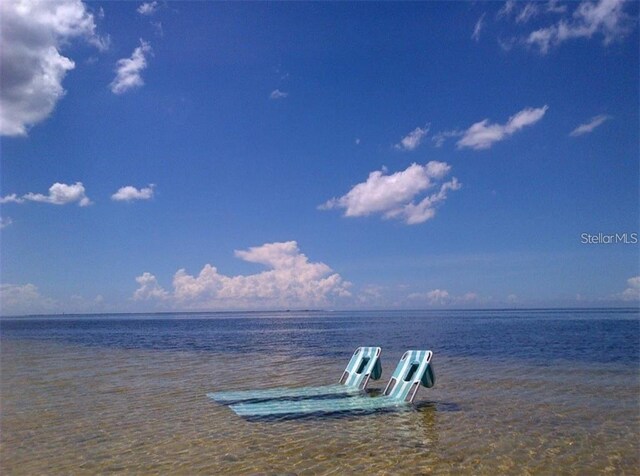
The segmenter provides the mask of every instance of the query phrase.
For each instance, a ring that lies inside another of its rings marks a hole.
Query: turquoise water
[[[640,438],[640,316],[637,309],[610,310],[569,310],[255,313],[89,316],[0,319],[0,364],[1,441],[0,470],[3,474],[93,474],[97,472],[195,474],[347,474],[364,471],[368,474],[638,474]],[[433,389],[421,389],[411,411],[396,413],[347,414],[249,421],[204,397],[207,392],[280,386],[325,385],[336,382],[354,349],[362,344],[382,346],[383,379],[369,384],[373,394],[383,388],[402,353],[409,348],[433,349],[437,383]]]

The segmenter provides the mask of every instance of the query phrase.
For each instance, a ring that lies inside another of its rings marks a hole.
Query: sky
[[[105,2],[8,0],[0,3],[1,50],[0,55],[0,301],[2,314],[188,311],[262,309],[423,309],[638,306],[640,297],[639,3],[616,0],[484,2],[339,3]]]

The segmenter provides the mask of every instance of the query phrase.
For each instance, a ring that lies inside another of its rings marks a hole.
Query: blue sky
[[[278,3],[14,1],[2,2],[1,180],[0,184],[2,313],[7,314],[77,312],[313,308],[462,308],[637,305],[640,294],[639,246],[639,69],[638,3],[603,0],[573,2]]]

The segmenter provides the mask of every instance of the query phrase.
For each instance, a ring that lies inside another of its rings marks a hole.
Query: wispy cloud
[[[634,20],[623,10],[624,0],[600,0],[598,1],[584,1],[579,4],[570,19],[562,19],[551,26],[533,31],[526,38],[525,43],[538,49],[541,54],[546,54],[551,48],[571,39],[590,38],[597,35],[602,36],[605,45],[624,38],[631,29]]]
[[[270,99],[274,100],[283,99],[287,97],[288,97],[289,93],[288,92],[284,92],[278,89],[276,89],[270,93]]]
[[[572,137],[576,137],[590,133],[605,122],[613,117],[606,115],[597,115],[592,118],[586,123],[580,125],[573,130],[569,135]]]
[[[49,193],[46,195],[38,193],[28,193],[20,197],[15,194],[11,194],[0,198],[0,203],[16,203],[20,204],[29,201],[45,203],[56,205],[64,205],[72,203],[78,203],[78,205],[83,207],[93,204],[86,195],[82,182],[77,182],[74,184],[54,183],[49,189]]]
[[[76,67],[74,61],[60,53],[61,47],[76,39],[81,39],[103,51],[108,47],[109,39],[98,35],[94,17],[80,0],[61,0],[56,2],[48,1],[29,2],[9,1],[0,1],[0,29],[2,48],[0,48],[0,81],[2,85],[0,89],[0,135],[13,136],[23,136],[27,134],[28,128],[44,120],[51,114],[59,100],[63,98],[65,93],[62,83],[67,73]]]
[[[527,23],[530,19],[534,17],[538,14],[539,10],[538,6],[531,2],[526,4],[518,14],[515,19],[516,23]]]
[[[115,193],[110,197],[114,201],[125,201],[127,202],[137,200],[148,200],[154,197],[154,192],[155,184],[151,184],[144,188],[138,189],[132,186],[126,186],[122,187]]]
[[[549,0],[546,5],[546,12],[551,13],[565,13],[567,10],[567,6],[565,5],[560,4],[558,0]]]
[[[147,68],[147,60],[146,56],[152,54],[152,49],[149,43],[141,39],[140,44],[133,52],[131,57],[118,60],[116,70],[116,76],[110,85],[111,91],[115,94],[122,94],[132,89],[140,87],[145,84],[141,75],[143,70]]]
[[[498,18],[505,17],[509,17],[514,10],[516,4],[515,0],[507,0],[504,4],[502,8],[498,11],[496,17]]]
[[[133,296],[133,300],[158,300],[174,306],[203,309],[208,308],[303,307],[323,305],[335,298],[345,298],[351,295],[349,291],[350,283],[345,281],[326,264],[319,262],[310,262],[306,255],[300,252],[296,241],[270,243],[235,252],[235,256],[248,262],[261,264],[269,268],[265,271],[250,275],[227,276],[218,272],[217,268],[209,264],[205,265],[197,276],[190,275],[183,269],[178,270],[173,277],[173,291],[167,291],[159,285],[155,276],[147,272],[135,279],[139,285]]]
[[[151,2],[147,2],[143,3],[137,8],[137,12],[142,15],[149,16],[153,15],[157,10],[159,5],[157,1],[153,1]]]
[[[9,217],[0,217],[0,229],[3,229],[9,226],[13,223],[13,220]]]
[[[474,30],[471,37],[474,41],[478,42],[480,39],[481,33],[485,25],[485,19],[486,13],[483,13],[478,20],[475,25]]]
[[[435,147],[441,147],[448,138],[459,137],[463,135],[465,131],[455,130],[451,130],[447,131],[443,131],[439,132],[432,137],[432,141]]]
[[[455,177],[444,183],[439,182],[449,173],[451,167],[443,162],[432,161],[423,166],[414,163],[405,170],[388,175],[385,170],[371,172],[367,180],[354,186],[348,193],[341,197],[332,199],[318,207],[323,210],[338,208],[345,209],[344,216],[349,217],[367,216],[373,214],[380,214],[387,219],[399,219],[410,225],[422,223],[434,217],[436,206],[445,201],[449,191],[457,190],[462,186]],[[423,193],[439,184],[439,190],[427,196]]]
[[[428,133],[430,128],[429,123],[423,127],[417,127],[403,138],[402,138],[400,142],[393,147],[397,149],[405,151],[412,151],[416,149],[421,143],[423,139]]]
[[[464,133],[462,137],[457,143],[457,148],[471,148],[477,150],[490,148],[495,143],[503,140],[525,127],[532,125],[541,120],[548,108],[548,105],[538,108],[526,108],[512,116],[509,119],[506,124],[490,124],[488,118],[474,124],[468,129]]]

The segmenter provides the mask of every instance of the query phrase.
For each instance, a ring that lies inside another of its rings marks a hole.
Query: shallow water
[[[637,310],[601,311],[491,311],[384,313],[233,314],[25,319],[1,319],[0,425],[1,432],[0,473],[11,474],[171,473],[176,474],[442,474],[638,474],[640,438],[640,321]],[[383,377],[369,387],[381,389],[406,348],[427,347],[435,351],[436,387],[419,391],[415,407],[407,412],[338,415],[249,421],[205,397],[207,391],[328,384],[337,381],[354,348],[360,345],[382,345]]]

